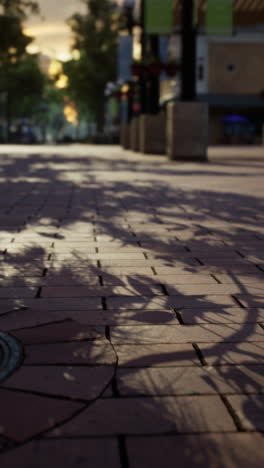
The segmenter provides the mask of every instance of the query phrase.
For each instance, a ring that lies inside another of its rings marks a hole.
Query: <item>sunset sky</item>
[[[43,18],[36,16],[30,17],[30,18],[25,25],[27,34],[36,38],[34,42],[30,47],[31,53],[40,52],[53,58],[61,60],[66,60],[70,58],[71,33],[69,27],[65,24],[65,20],[71,16],[74,12],[84,12],[87,10],[81,0],[38,0],[41,10],[41,15]],[[117,4],[121,4],[125,1],[132,4],[134,0],[115,0]]]
[[[71,41],[71,35],[70,30],[65,23],[65,20],[74,13],[85,11],[85,7],[80,0],[38,0],[41,10],[41,15],[43,18],[36,16],[30,17],[25,26],[26,28],[26,33],[36,38],[34,42],[30,47],[31,52],[37,52],[39,51],[54,58],[61,60],[65,60],[69,58],[69,49]]]

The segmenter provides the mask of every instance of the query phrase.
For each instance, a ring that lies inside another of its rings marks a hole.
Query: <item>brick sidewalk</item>
[[[264,371],[264,150],[211,150],[211,164],[172,164],[162,157],[144,156],[122,151],[116,147],[76,146],[65,147],[1,147],[0,152],[0,248],[1,252],[0,291],[0,331],[12,335],[23,347],[23,357],[15,371],[0,383],[0,468],[76,468],[205,468],[263,467],[264,400],[263,395]]]

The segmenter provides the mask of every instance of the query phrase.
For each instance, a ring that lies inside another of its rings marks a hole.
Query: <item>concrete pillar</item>
[[[211,145],[217,145],[224,144],[226,143],[225,138],[224,132],[223,115],[221,114],[217,114],[213,111],[210,115],[209,120],[209,135],[208,144]]]
[[[192,102],[170,102],[167,107],[167,152],[169,159],[173,160],[196,161],[207,161],[208,134],[208,103]]]
[[[130,148],[134,151],[139,151],[139,117],[135,117],[131,120],[130,129]]]
[[[130,149],[130,125],[127,123],[122,123],[120,129],[120,145],[125,149]]]
[[[166,154],[166,122],[165,113],[161,112],[160,114],[149,114],[141,115],[139,123],[139,146],[140,152],[147,154]]]

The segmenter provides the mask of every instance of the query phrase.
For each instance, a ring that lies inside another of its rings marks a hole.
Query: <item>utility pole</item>
[[[160,76],[159,74],[156,76],[150,76],[148,84],[148,112],[151,114],[157,114],[159,111],[160,89]],[[160,53],[159,48],[159,35],[152,35],[149,40],[150,52],[151,57],[155,59],[158,63],[160,56],[159,58]]]
[[[141,20],[140,18],[141,26],[141,56],[143,62],[146,59],[147,49],[147,38],[145,32],[145,0],[141,0]],[[140,96],[141,114],[145,114],[147,110],[147,88],[145,76],[141,76],[139,81],[140,91]]]
[[[181,36],[182,44],[182,84],[181,101],[196,101],[196,43],[197,39],[196,32],[196,26],[194,23],[194,16],[195,0],[182,0]]]
[[[196,0],[181,0],[182,11],[181,22],[181,38],[182,48],[181,79],[182,83],[181,92],[181,102],[177,101],[169,103],[167,109],[168,122],[167,125],[167,151],[168,155],[171,160],[199,161],[207,161],[208,133],[208,104],[205,102],[198,102],[196,94],[196,28],[194,12],[196,7]]]
[[[160,81],[160,76],[146,76],[141,77],[140,81],[141,97],[141,104],[142,114],[155,114],[159,112]],[[145,0],[141,0],[141,37],[142,59],[144,62],[151,58],[158,62],[159,60],[159,35],[155,34],[148,36],[145,30],[146,8],[145,4],[146,4]]]

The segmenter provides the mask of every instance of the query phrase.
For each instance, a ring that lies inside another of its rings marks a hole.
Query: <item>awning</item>
[[[233,22],[235,26],[244,25],[249,25],[264,24],[264,0],[233,0]],[[207,0],[197,0],[198,12],[198,22],[199,26],[203,26],[205,23],[205,15],[207,4]],[[181,8],[182,0],[175,0],[174,15],[174,24],[178,26],[181,22]]]

